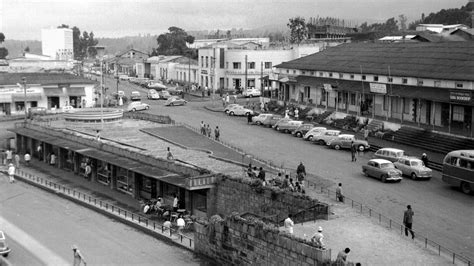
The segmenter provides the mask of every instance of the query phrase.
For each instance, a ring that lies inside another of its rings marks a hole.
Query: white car
[[[413,180],[420,179],[427,179],[427,180],[431,179],[432,175],[432,170],[424,165],[423,161],[421,159],[414,157],[402,157],[397,161],[393,163],[397,169],[401,170],[403,174],[403,175],[410,176]]]
[[[125,74],[122,74],[117,77],[121,80],[128,80],[132,77],[129,77],[129,76]]]
[[[245,89],[242,93],[242,95],[245,97],[257,97],[261,96],[261,91],[259,89],[253,88],[249,88]]]
[[[138,111],[141,110],[148,110],[150,108],[148,104],[137,101],[133,102],[130,102],[128,106],[127,107],[127,111],[132,112]]]
[[[265,114],[260,114],[257,116],[252,117],[252,123],[254,123],[258,125],[262,125],[263,121],[269,117],[273,116],[273,114],[269,114],[263,113]]]
[[[246,116],[250,114],[253,115],[253,111],[249,109],[245,108],[242,106],[235,106],[231,108],[230,108],[228,112],[228,115],[232,116],[236,115],[237,116]]]
[[[154,89],[158,91],[162,90],[166,90],[167,88],[164,84],[157,82],[150,81],[150,83],[149,81],[146,87],[149,89]]]
[[[406,156],[404,150],[402,150],[394,148],[381,148],[374,153],[373,158],[383,159],[388,160],[392,162],[396,162],[397,161],[401,158],[405,156]]]
[[[160,99],[160,96],[156,90],[152,89],[150,89],[147,94],[147,98],[152,100],[156,100]]]
[[[303,137],[304,140],[307,140],[311,141],[315,135],[316,136],[317,136],[321,134],[328,129],[324,127],[314,127],[306,133]]]
[[[63,106],[61,109],[62,112],[69,113],[75,112],[75,108],[73,106],[67,105],[68,106]]]
[[[3,231],[0,231],[0,255],[4,257],[7,257],[9,254],[11,250],[7,244],[5,235]]]
[[[340,135],[341,131],[337,130],[326,130],[321,134],[317,136],[313,136],[312,141],[318,143],[316,144],[325,145],[335,139]]]
[[[224,109],[224,111],[227,115],[229,111],[229,109],[230,109],[236,106],[240,106],[240,104],[228,104]]]

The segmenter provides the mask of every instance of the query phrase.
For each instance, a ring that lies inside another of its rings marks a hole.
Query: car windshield
[[[397,157],[402,157],[404,155],[403,151],[399,151],[401,152],[396,152]]]
[[[415,160],[411,161],[411,166],[418,167],[422,166],[424,165],[422,161],[420,160]]]
[[[394,168],[393,164],[391,163],[381,163],[380,166],[380,168],[384,169],[385,168]]]

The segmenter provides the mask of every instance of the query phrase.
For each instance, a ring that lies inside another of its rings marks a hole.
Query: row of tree
[[[189,57],[195,59],[198,57],[197,50],[189,48],[186,44],[190,44],[194,43],[195,38],[192,36],[187,34],[187,32],[182,29],[178,27],[173,26],[168,29],[169,32],[159,35],[157,39],[157,48],[152,49],[151,56],[164,55],[181,55]]]
[[[5,47],[1,46],[0,47],[0,59],[5,59],[8,55],[8,51]],[[0,34],[0,45],[2,45],[2,44],[5,40],[5,36],[1,31]]]
[[[73,34],[73,43],[74,59],[79,60],[83,60],[87,58],[93,58],[97,55],[97,51],[94,47],[98,44],[98,40],[94,39],[94,34],[92,31],[89,33],[85,31],[81,33],[80,29],[75,26],[72,28]],[[63,24],[57,27],[60,28],[69,28],[68,25]]]

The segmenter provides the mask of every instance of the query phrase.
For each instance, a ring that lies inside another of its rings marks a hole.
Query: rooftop
[[[23,77],[25,77],[27,84],[39,84],[43,85],[64,83],[73,84],[94,84],[95,82],[85,78],[78,76],[70,74],[64,73],[0,73],[0,85],[15,85],[20,82],[21,82]]]
[[[391,76],[426,78],[452,80],[459,80],[474,81],[474,42],[441,42],[439,43],[391,43],[387,44],[377,43],[356,43],[344,44],[324,50],[324,51],[301,58],[280,64],[274,67],[280,68],[316,71],[326,71],[352,73],[363,73],[381,75],[388,75],[389,68]]]

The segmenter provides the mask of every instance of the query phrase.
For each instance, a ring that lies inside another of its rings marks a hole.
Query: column
[[[192,209],[192,194],[189,190],[185,190],[185,194],[184,201],[185,209],[190,210]]]
[[[62,169],[63,165],[62,153],[62,149],[59,147],[58,146],[57,162],[57,167],[60,169]]]
[[[135,172],[129,170],[129,172],[131,172],[133,188],[133,192],[132,197],[138,199],[139,197],[139,189],[138,184],[139,186],[139,181],[137,175],[136,176]]]

